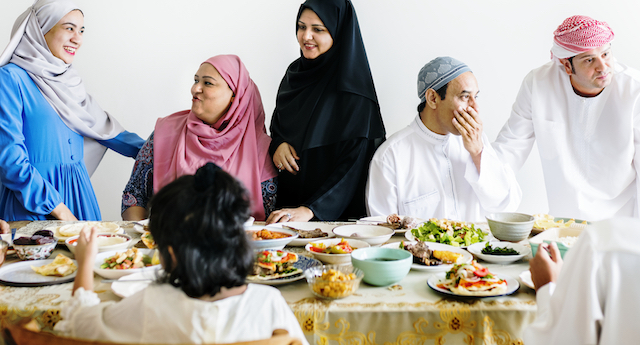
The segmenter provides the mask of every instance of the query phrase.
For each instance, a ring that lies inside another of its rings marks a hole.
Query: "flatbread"
[[[65,237],[70,237],[78,235],[84,226],[96,227],[99,233],[118,233],[121,229],[116,223],[110,222],[102,222],[91,221],[87,222],[81,222],[62,226],[56,229],[59,235]]]
[[[54,260],[54,261],[46,265],[40,266],[41,267],[31,266],[31,267],[35,272],[44,276],[52,276],[63,277],[71,274],[77,270],[77,267],[71,259],[62,254],[58,254]]]

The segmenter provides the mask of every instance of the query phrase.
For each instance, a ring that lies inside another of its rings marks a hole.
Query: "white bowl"
[[[281,228],[277,227],[267,226],[261,226],[253,225],[251,226],[245,226],[244,228],[252,243],[255,250],[263,250],[267,249],[280,250],[286,245],[294,239],[298,238],[298,234],[294,231]],[[290,236],[283,238],[267,240],[252,240],[251,236],[251,232],[256,232],[264,229],[273,232],[277,232],[289,234]]]
[[[515,250],[520,254],[516,255],[501,255],[483,254],[482,250],[485,246],[487,242],[476,243],[469,246],[467,250],[476,257],[482,260],[490,263],[503,264],[508,264],[520,260],[531,252],[530,248],[524,245],[508,242],[490,242],[491,246],[495,248],[497,247],[502,248],[511,248]]]
[[[100,233],[98,235],[98,253],[109,251],[126,251],[132,244],[132,239],[130,235],[124,234]],[[75,249],[79,235],[68,238],[65,241],[65,243],[70,252],[75,255]],[[125,240],[123,242],[110,244],[105,243],[112,238],[120,238]]]
[[[339,226],[333,229],[334,234],[338,237],[360,240],[368,243],[372,246],[378,246],[388,241],[395,232],[394,230],[384,226],[372,225],[356,224],[354,225],[347,225]]]
[[[321,253],[315,252],[310,249],[313,244],[323,244],[327,247],[337,244],[343,239],[341,238],[335,238],[331,239],[321,240],[311,242],[306,245],[305,248],[308,252],[312,253],[316,259],[328,264],[351,264],[351,254],[333,254]],[[366,242],[358,240],[349,239],[346,240],[353,249],[366,248],[371,246]]]
[[[289,246],[295,246],[304,247],[308,243],[319,240],[324,239],[335,237],[335,235],[332,231],[335,225],[328,224],[320,222],[285,222],[281,223],[276,223],[268,225],[274,227],[281,227],[290,226],[297,229],[304,230],[313,230],[318,228],[322,231],[328,235],[328,237],[305,238],[297,237],[287,244]]]
[[[101,269],[100,267],[104,262],[108,258],[114,255],[118,252],[124,252],[122,251],[111,251],[107,252],[100,253],[96,256],[96,260],[94,266],[94,272],[103,277],[107,279],[118,279],[123,276],[135,273],[154,270],[160,269],[161,265],[156,265],[147,267],[130,269]],[[150,249],[137,249],[145,255],[152,256],[154,251]]]

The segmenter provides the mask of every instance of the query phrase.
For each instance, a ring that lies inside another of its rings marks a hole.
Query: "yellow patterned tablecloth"
[[[299,281],[278,287],[294,312],[310,344],[315,345],[382,345],[463,344],[522,344],[522,334],[525,327],[534,320],[536,311],[535,292],[522,284],[515,294],[502,297],[479,299],[458,299],[435,292],[426,285],[430,273],[412,270],[400,283],[402,290],[392,290],[386,287],[374,287],[363,282],[355,295],[336,301],[326,301],[313,296],[305,280]],[[30,288],[0,286],[0,323],[15,322],[24,318],[35,319],[45,330],[50,330],[59,319],[60,304],[71,297],[72,282],[58,285]],[[486,264],[492,272],[508,275],[517,278],[520,273],[528,268],[528,262],[523,261],[508,265]],[[110,290],[110,284],[101,283],[102,277],[95,276],[95,289],[102,301],[119,300]],[[36,230],[38,221],[19,231],[27,234]],[[129,234],[139,237],[129,224],[121,223]],[[395,236],[391,241],[401,241],[401,236]],[[71,255],[65,248],[57,250]],[[6,264],[10,264],[13,259],[9,258]],[[296,252],[301,252],[301,248],[296,248]]]

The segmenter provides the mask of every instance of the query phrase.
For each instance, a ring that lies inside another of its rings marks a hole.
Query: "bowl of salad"
[[[484,241],[489,234],[472,224],[461,221],[457,221],[446,219],[431,218],[430,220],[413,229],[405,233],[405,237],[411,241],[418,241],[440,243],[458,247],[467,247],[472,244]]]
[[[319,240],[308,243],[305,248],[308,252],[312,253],[314,257],[324,263],[337,265],[342,264],[351,264],[351,252],[356,249],[370,247],[370,245],[366,242],[358,240],[338,238],[333,238],[331,239]]]
[[[100,253],[96,256],[96,260],[94,266],[94,272],[107,279],[118,279],[123,276],[135,273],[151,270],[158,270],[161,266],[157,257],[157,250],[134,248],[130,248],[126,251],[113,251]]]

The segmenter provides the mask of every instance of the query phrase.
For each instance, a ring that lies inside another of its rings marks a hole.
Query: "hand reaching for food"
[[[270,224],[278,222],[306,222],[313,218],[314,214],[307,206],[301,206],[297,208],[287,208],[279,210],[272,212],[266,221],[266,224]]]
[[[291,173],[295,175],[299,171],[299,167],[296,161],[300,159],[295,150],[290,144],[284,142],[279,145],[276,151],[273,156],[273,160],[274,164],[279,171],[286,170]]]

